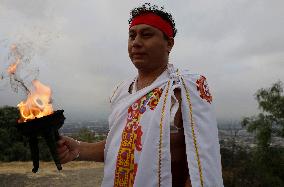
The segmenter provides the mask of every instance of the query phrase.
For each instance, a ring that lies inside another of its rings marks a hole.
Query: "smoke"
[[[30,92],[28,88],[30,87],[33,80],[38,79],[39,75],[39,67],[41,62],[42,64],[41,58],[49,48],[50,44],[54,39],[59,37],[60,35],[53,32],[48,31],[43,28],[34,26],[33,28],[24,29],[19,33],[15,34],[12,39],[11,37],[3,39],[0,38],[0,86],[0,90],[6,90],[9,86],[14,92],[18,93],[20,90],[27,94]]]
[[[35,54],[33,48],[33,46],[31,42],[25,42],[21,43],[15,43],[11,44],[7,43],[4,44],[4,51],[7,51],[6,56],[3,57],[3,68],[1,68],[2,72],[1,73],[1,83],[3,80],[6,86],[7,84],[8,83],[4,81],[8,79],[9,84],[12,90],[17,93],[20,90],[24,91],[26,95],[27,94],[29,93],[29,89],[28,89],[30,81],[37,78],[39,74],[39,70],[37,67],[33,67],[33,65],[31,65],[32,58],[33,58]]]

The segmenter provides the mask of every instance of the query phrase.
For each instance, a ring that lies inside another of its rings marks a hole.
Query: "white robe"
[[[209,92],[205,77],[196,74],[192,74],[188,71],[180,71],[169,65],[167,70],[162,74],[149,86],[131,94],[128,91],[133,79],[126,81],[118,86],[111,98],[111,107],[112,111],[109,117],[109,126],[110,130],[107,139],[105,149],[105,157],[104,178],[102,184],[103,187],[120,186],[134,186],[141,187],[172,186],[170,143],[170,125],[176,110],[171,110],[173,105],[177,106],[179,103],[173,103],[174,91],[177,87],[181,89],[181,96],[182,100],[181,107],[186,147],[187,159],[191,183],[193,187],[203,186],[222,187],[223,183],[221,169],[221,160],[216,119],[212,111],[212,98]],[[139,115],[136,111],[140,111]]]

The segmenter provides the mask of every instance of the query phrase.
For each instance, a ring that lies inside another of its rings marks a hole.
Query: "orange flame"
[[[15,74],[15,73],[17,69],[17,67],[20,62],[20,61],[18,58],[16,62],[11,64],[8,68],[7,70],[8,74],[11,74],[9,75],[14,74]]]
[[[15,74],[15,73],[17,69],[17,67],[20,63],[20,55],[18,54],[18,50],[16,45],[14,44],[12,45],[11,46],[11,50],[13,54],[14,54],[16,59],[15,58],[15,62],[10,65],[7,70],[7,71],[9,75],[14,74]]]
[[[34,89],[34,90],[29,93],[26,101],[23,101],[17,105],[20,111],[21,117],[18,122],[20,123],[25,122],[28,120],[30,120],[52,114],[53,112],[53,108],[51,104],[51,89],[47,86],[41,83],[37,80],[33,80],[32,85],[33,83]]]

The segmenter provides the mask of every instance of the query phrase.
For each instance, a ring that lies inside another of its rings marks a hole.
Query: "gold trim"
[[[188,90],[185,85],[184,79],[180,76],[181,80],[186,92],[186,96],[190,111],[190,116],[191,128],[193,139],[195,151],[197,159],[198,167],[199,171],[200,181],[202,187],[204,186],[202,170],[200,158],[198,148],[196,136],[194,128],[195,126],[195,124],[193,120],[192,107],[190,96],[190,94]]]
[[[162,147],[162,131],[163,133],[162,128],[163,121],[165,114],[165,107],[167,100],[170,84],[170,79],[167,84],[167,90],[166,88],[165,98],[163,102],[161,117],[160,124],[160,129],[159,146],[159,153],[158,174],[158,186],[160,187],[161,185],[161,163]]]

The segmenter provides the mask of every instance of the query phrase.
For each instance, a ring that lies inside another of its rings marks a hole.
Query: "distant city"
[[[60,134],[61,133],[65,135],[71,135],[79,132],[81,129],[86,128],[92,132],[97,135],[106,135],[108,132],[109,131],[108,122],[107,120],[102,120],[98,121],[92,121],[74,122],[65,122],[63,126],[60,130]]]
[[[219,120],[218,123],[219,138],[221,146],[226,147],[231,146],[233,142],[234,144],[245,148],[248,149],[252,148],[256,146],[255,135],[256,134],[247,132],[246,128],[242,127],[241,123],[238,121],[233,121]],[[95,135],[107,135],[109,130],[108,124],[108,120],[100,120],[96,121],[73,122],[66,121],[60,131],[61,134],[69,136],[78,133],[82,128],[86,128],[91,131]],[[284,138],[277,137],[273,137],[272,140],[272,145],[270,146],[277,147],[284,147]]]

